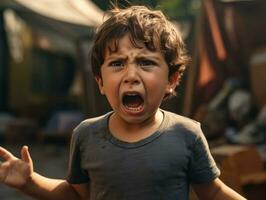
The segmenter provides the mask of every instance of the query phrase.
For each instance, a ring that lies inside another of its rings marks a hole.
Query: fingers
[[[21,150],[21,156],[22,160],[28,163],[32,163],[32,161],[28,148],[28,146],[23,146]]]
[[[22,160],[28,163],[32,162],[32,160],[30,154],[28,150],[28,146],[23,146],[21,150],[21,156]],[[1,147],[0,148],[0,157],[4,159],[5,161],[15,158],[15,156],[7,150],[5,148]]]
[[[6,161],[11,159],[15,157],[8,151],[4,148],[2,147],[0,147],[0,157],[4,159]]]

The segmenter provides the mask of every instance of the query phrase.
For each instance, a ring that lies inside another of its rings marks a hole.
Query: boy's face
[[[162,54],[158,51],[153,52],[147,49],[144,44],[140,43],[137,45],[142,48],[137,48],[132,45],[129,35],[126,35],[118,41],[118,50],[115,52],[110,52],[106,49],[104,62],[101,68],[101,77],[95,77],[100,89],[100,92],[106,96],[116,116],[117,117],[124,122],[132,124],[144,122],[155,116],[156,113],[164,97],[166,92],[169,92],[171,88],[174,89],[176,85],[177,77],[170,82],[168,79],[168,67]]]

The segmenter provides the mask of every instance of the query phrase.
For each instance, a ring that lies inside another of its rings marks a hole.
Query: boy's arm
[[[24,146],[21,151],[21,159],[17,158],[4,148],[0,147],[0,156],[4,161],[0,163],[0,183],[6,184],[8,186],[18,189],[23,192],[37,199],[44,200],[80,200],[86,199],[83,190],[80,188],[84,188],[84,186],[76,187],[71,187],[73,186],[64,180],[52,179],[44,177],[38,174],[33,171],[33,163],[27,148],[28,147]]]
[[[89,189],[88,184],[77,184],[73,185],[64,180],[47,178],[36,173],[34,173],[31,179],[26,185],[21,188],[21,191],[26,194],[39,200],[89,200]]]
[[[227,186],[218,178],[215,179],[215,180],[210,183],[202,184],[195,184],[194,183],[193,188],[197,195],[200,200],[246,200],[246,199],[236,192]]]

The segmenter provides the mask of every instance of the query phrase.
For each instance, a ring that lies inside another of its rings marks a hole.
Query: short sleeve
[[[72,136],[70,146],[69,161],[68,172],[67,181],[72,184],[80,184],[89,182],[89,180],[88,173],[85,171],[87,170],[82,169],[81,162],[81,155],[79,137],[79,133],[75,131],[74,132]]]
[[[198,132],[194,145],[192,145],[192,150],[191,161],[189,171],[189,178],[191,183],[196,183],[194,184],[201,183],[206,183],[210,182],[216,178],[220,175],[220,171],[217,166],[210,152],[208,144],[206,139],[204,135],[201,130],[200,126],[199,125],[197,133]]]

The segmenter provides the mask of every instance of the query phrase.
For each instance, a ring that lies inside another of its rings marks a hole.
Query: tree
[[[145,5],[151,7],[156,7],[157,3],[157,0],[93,0],[94,3],[102,9],[104,10],[108,10],[111,7],[112,3],[116,4],[122,7],[127,6],[132,4],[133,5]]]
[[[181,20],[191,18],[195,19],[194,18],[198,13],[200,6],[200,0],[158,0],[158,2],[157,7],[164,11],[168,16],[170,18],[174,20]]]
[[[195,17],[198,13],[198,12],[200,5],[200,0],[93,0],[94,3],[104,10],[107,10],[111,7],[112,3],[111,2],[123,7],[131,4],[136,5],[144,5],[155,8],[161,9],[170,19],[175,20],[190,19]]]

